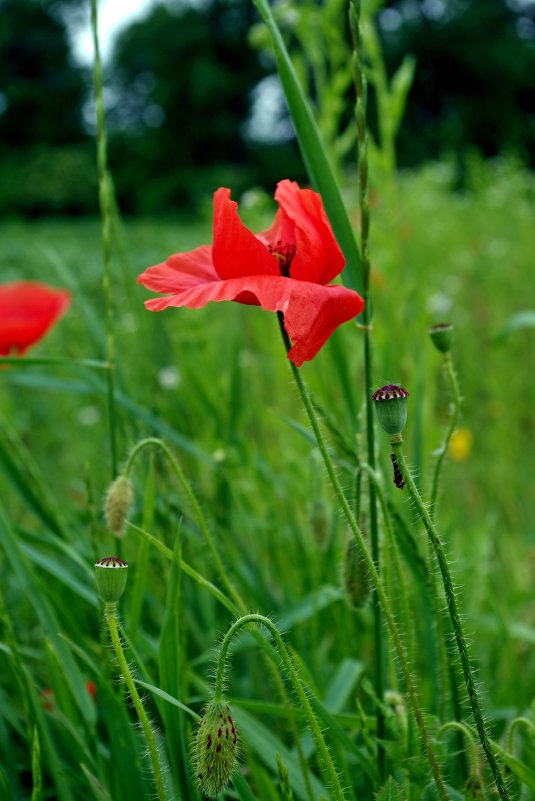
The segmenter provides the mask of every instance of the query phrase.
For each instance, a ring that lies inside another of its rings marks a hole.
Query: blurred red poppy
[[[238,217],[237,203],[230,199],[230,189],[220,188],[214,194],[213,246],[204,245],[190,252],[174,254],[163,263],[146,269],[137,280],[150,290],[168,294],[164,297],[145,301],[148,310],[159,311],[171,307],[201,308],[211,301],[233,301],[250,305],[259,305],[265,310],[282,312],[285,328],[293,344],[288,356],[297,366],[313,358],[338,326],[360,314],[365,302],[356,292],[339,285],[327,285],[342,272],[345,263],[343,255],[335,239],[320,196],[310,189],[300,189],[296,182],[284,180],[278,184],[274,197],[280,206],[270,229],[255,236]]]
[[[65,311],[69,305],[71,297],[68,291],[61,289],[57,290],[36,282],[14,282],[0,286],[0,356],[8,356],[13,353],[20,355],[42,338]]]

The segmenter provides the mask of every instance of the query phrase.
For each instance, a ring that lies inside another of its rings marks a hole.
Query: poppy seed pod
[[[210,798],[214,798],[221,793],[230,781],[234,767],[237,750],[237,730],[228,705],[222,701],[213,700],[207,705],[197,730],[195,741],[195,753],[197,777],[203,793]]]
[[[126,586],[128,570],[128,564],[117,557],[112,556],[101,559],[95,565],[95,576],[97,591],[101,600],[107,603],[115,603],[120,599],[124,592]]]
[[[437,350],[444,354],[448,353],[451,349],[453,341],[453,326],[449,323],[439,323],[429,329],[429,335],[433,344]]]
[[[401,435],[407,419],[407,400],[409,393],[399,385],[395,384],[389,384],[380,388],[372,395],[379,422],[386,433],[392,436]]]
[[[109,529],[115,536],[120,537],[124,536],[126,522],[133,502],[134,496],[132,485],[129,479],[123,475],[119,475],[112,483],[109,487],[106,495],[105,512],[106,522]]]

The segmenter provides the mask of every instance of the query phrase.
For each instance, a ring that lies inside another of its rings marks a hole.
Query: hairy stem
[[[424,504],[405,461],[402,450],[402,443],[391,440],[391,444],[396,456],[397,462],[405,483],[414,502],[430,539],[440,570],[443,582],[447,605],[465,679],[466,688],[478,734],[482,747],[495,780],[496,786],[502,801],[508,801],[509,797],[504,780],[488,738],[477,688],[474,679],[467,644],[460,617],[457,600],[447,560],[435,526]]]
[[[446,353],[444,356],[444,362],[453,394],[453,403],[451,419],[442,444],[438,452],[433,475],[430,508],[430,517],[435,517],[437,501],[439,480],[442,467],[451,437],[456,427],[459,416],[461,401],[460,391],[450,354]]]
[[[425,749],[432,768],[438,791],[443,801],[447,801],[447,796],[423,717],[422,711],[417,697],[416,690],[411,674],[404,646],[387,597],[373,559],[368,550],[361,531],[348,503],[337,476],[322,433],[307,389],[298,368],[290,362],[293,374],[332,485],[346,520],[349,525],[362,554],[385,618],[393,639]],[[282,334],[287,353],[291,346],[280,315],[279,318]]]
[[[154,734],[138,693],[123,651],[117,623],[115,603],[106,603],[106,617],[113,647],[120,666],[121,673],[124,679],[142,728],[146,738],[148,750],[153,772],[156,789],[159,801],[167,801],[164,786]]]
[[[259,614],[248,614],[238,619],[228,631],[223,640],[218,658],[214,691],[214,701],[219,702],[222,698],[225,671],[229,646],[233,638],[242,627],[249,624],[260,624],[267,628],[273,638],[289,679],[301,703],[320,753],[324,761],[331,780],[333,790],[338,801],[345,801],[345,797],[336,771],[322,733],[307,696],[281,636],[276,627],[269,618]]]

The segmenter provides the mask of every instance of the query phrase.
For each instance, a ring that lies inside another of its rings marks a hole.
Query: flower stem
[[[375,419],[371,401],[373,356],[370,324],[371,320],[369,283],[370,275],[370,251],[369,242],[370,214],[368,194],[368,136],[366,122],[367,98],[367,82],[364,70],[360,18],[361,5],[359,1],[349,0],[349,18],[353,47],[353,78],[356,96],[355,113],[358,137],[359,194],[361,229],[361,238],[360,242],[364,291],[363,295],[365,303],[363,314],[366,420],[367,460],[372,470],[375,470]],[[383,627],[381,606],[375,597],[373,604],[374,617],[375,667],[375,692],[382,701],[384,694],[384,660]],[[369,489],[370,535],[372,555],[378,574],[381,574],[380,554],[375,485],[371,482]],[[385,767],[385,754],[382,744],[385,734],[385,725],[382,710],[377,708],[378,763],[380,776],[384,779]]]
[[[261,624],[266,627],[272,636],[282,660],[286,672],[306,714],[311,730],[329,774],[337,801],[345,801],[345,797],[336,771],[322,733],[304,689],[280,634],[270,619],[260,614],[248,614],[238,619],[227,632],[222,643],[218,658],[214,691],[214,702],[220,702],[222,698],[224,681],[228,650],[232,639],[243,626],[253,623]]]
[[[319,425],[308,391],[298,368],[290,361],[293,374],[332,485],[342,510],[360,549],[388,626],[392,635],[420,732],[433,772],[438,791],[443,801],[447,801],[447,796],[423,717],[410,671],[405,649],[386,594],[372,557],[367,548],[362,534],[340,484]],[[282,315],[278,315],[284,342],[288,353],[291,346],[288,336],[283,326]]]
[[[152,766],[157,794],[159,801],[166,801],[166,797],[155,738],[147,716],[137,690],[124,654],[118,629],[115,603],[106,603],[106,617],[112,643],[121,671],[147,741],[148,751]]]
[[[408,468],[403,455],[401,443],[391,440],[391,444],[396,456],[397,462],[405,483],[414,502],[428,534],[441,572],[448,609],[462,666],[467,692],[480,741],[495,781],[500,797],[504,801],[508,801],[509,797],[503,777],[489,742],[478,693],[473,676],[466,640],[462,626],[456,597],[447,560],[435,526],[424,504]]]
[[[99,202],[101,214],[102,237],[104,264],[103,286],[106,318],[107,346],[107,356],[108,368],[106,372],[107,380],[108,410],[110,445],[112,469],[112,479],[117,476],[116,420],[115,397],[114,358],[114,338],[111,294],[111,192],[107,167],[107,153],[106,132],[102,90],[102,74],[99,45],[98,30],[98,0],[91,0],[91,20],[94,49],[94,82],[97,122],[97,158],[99,182]]]
[[[435,517],[437,501],[439,480],[441,470],[451,437],[456,427],[460,411],[461,399],[459,387],[450,354],[446,353],[444,356],[444,362],[453,394],[453,405],[451,419],[442,444],[438,453],[435,465],[432,484],[430,508],[430,514],[431,518]]]
[[[474,738],[471,731],[460,721],[450,721],[441,726],[437,733],[437,738],[450,729],[455,729],[462,734],[464,734],[469,744],[470,760],[470,774],[474,776],[478,776],[478,759],[477,750]]]

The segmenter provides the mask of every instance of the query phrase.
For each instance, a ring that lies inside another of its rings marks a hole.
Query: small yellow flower
[[[455,461],[461,462],[466,460],[470,456],[473,442],[473,436],[470,430],[461,426],[453,432],[448,447],[448,455]]]

